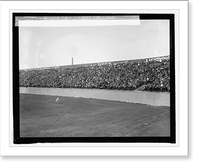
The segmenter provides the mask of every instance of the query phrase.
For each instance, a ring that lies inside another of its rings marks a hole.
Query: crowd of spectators
[[[61,67],[55,67],[38,69],[20,70],[19,83],[21,87],[43,87],[66,88],[92,88],[101,89],[134,90],[142,86],[143,86],[143,90],[150,91],[170,91],[170,65],[169,60],[165,60],[155,61],[156,60],[149,61],[143,60],[137,61],[133,61],[111,62],[98,64],[76,65]]]

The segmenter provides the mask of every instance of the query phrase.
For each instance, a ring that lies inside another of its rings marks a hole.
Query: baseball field
[[[58,103],[55,102],[57,96],[38,95],[28,94],[20,94],[20,137],[125,137],[166,136],[170,136],[170,107],[160,106],[150,106],[142,104],[128,103],[124,102],[104,100],[84,98],[63,97],[59,96],[60,102]]]

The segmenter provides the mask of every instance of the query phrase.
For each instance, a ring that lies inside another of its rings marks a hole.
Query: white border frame
[[[130,1],[124,2],[120,1],[110,2],[103,2],[99,1],[93,2],[89,1],[81,2],[67,2],[63,1],[55,2],[54,1],[48,2],[38,2],[34,1],[28,2],[19,2],[8,1],[10,2],[1,1],[1,8],[1,58],[5,62],[1,61],[1,81],[5,81],[1,83],[1,110],[1,122],[0,120],[1,128],[1,155],[8,156],[85,156],[184,156],[188,155],[188,23],[188,1],[162,2],[156,2],[152,1],[146,2]],[[12,22],[9,23],[10,19],[10,10],[13,10],[21,12],[33,12],[34,9],[39,9],[43,11],[54,12],[71,12],[78,12],[87,10],[97,12],[118,12],[145,13],[149,13],[150,11],[158,13],[170,13],[175,11],[179,11],[179,14],[176,13],[175,22],[175,37],[176,73],[176,136],[177,144],[134,144],[104,144],[84,144],[80,143],[60,144],[43,144],[21,145],[16,145],[12,144],[12,133],[13,129],[8,122],[12,123],[12,57],[12,53],[10,49],[11,35],[11,30],[9,26]],[[62,10],[64,6],[67,10]],[[10,56],[10,57],[3,56],[5,55]],[[108,9],[106,10],[102,10],[100,9]]]

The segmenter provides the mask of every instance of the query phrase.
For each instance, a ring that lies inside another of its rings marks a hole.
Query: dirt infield
[[[55,103],[56,96],[37,95],[25,94],[20,94],[20,137],[124,137],[147,136],[170,136],[170,108],[162,106],[157,107],[139,104],[129,103],[114,101],[92,99],[78,98],[60,97],[60,103]]]

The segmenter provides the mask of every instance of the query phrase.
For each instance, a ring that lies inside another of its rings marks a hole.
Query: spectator
[[[170,74],[169,59],[159,60],[153,60],[149,61],[145,60],[134,61],[116,62],[98,64],[78,65],[62,67],[57,67],[44,69],[40,69],[20,70],[19,81],[21,87],[43,87],[66,88],[89,88],[106,89],[129,90],[134,90],[142,86],[143,90],[152,91],[170,91]]]

